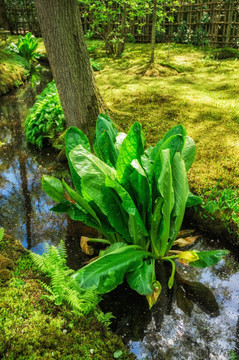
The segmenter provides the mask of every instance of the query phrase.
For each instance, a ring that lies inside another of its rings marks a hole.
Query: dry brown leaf
[[[80,245],[83,252],[84,253],[87,255],[92,255],[94,254],[94,250],[93,247],[88,245],[88,243],[89,237],[81,236]]]
[[[180,238],[175,241],[174,244],[178,245],[179,247],[183,247],[191,244],[199,237],[197,236],[191,236],[184,238]]]

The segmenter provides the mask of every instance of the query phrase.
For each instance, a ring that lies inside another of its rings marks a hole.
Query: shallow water
[[[239,269],[238,260],[232,256],[227,260],[223,260],[216,266],[206,269],[198,269],[186,267],[178,264],[177,270],[178,274],[176,283],[172,290],[168,290],[167,285],[169,269],[161,266],[158,270],[158,278],[164,287],[157,303],[149,312],[145,298],[134,293],[123,285],[111,293],[104,296],[105,300],[101,303],[103,310],[112,312],[117,318],[112,322],[112,327],[117,334],[121,335],[129,348],[139,360],[172,360],[223,360],[230,359],[230,350],[238,354],[239,342]],[[58,176],[66,171],[65,165],[56,164],[55,160],[56,154],[46,151],[42,154],[26,146],[24,132],[24,120],[35,100],[35,95],[39,94],[52,77],[48,69],[43,69],[40,83],[33,87],[29,84],[9,95],[0,98],[0,184],[0,225],[22,242],[25,247],[41,254],[46,243],[57,245],[62,238],[66,241],[70,267],[77,269],[86,258],[81,252],[79,242],[81,233],[87,234],[88,229],[82,229],[82,225],[67,218],[53,213],[49,210],[53,204],[52,200],[42,191],[40,179],[43,174],[54,175]],[[219,246],[216,241],[200,239],[196,245],[198,249],[214,248]]]
[[[177,279],[174,286],[170,291],[167,287],[168,275],[171,270],[165,267],[159,267],[157,279],[161,282],[163,288],[158,301],[151,311],[147,310],[147,304],[144,298],[132,292],[124,286],[110,294],[106,295],[102,307],[104,311],[111,311],[116,317],[112,325],[114,331],[123,337],[124,341],[139,360],[147,359],[158,360],[199,360],[203,359],[222,360],[229,360],[231,350],[239,355],[239,266],[238,261],[232,253],[228,259],[220,261],[216,266],[204,269],[199,269],[189,266],[177,265]],[[208,250],[218,246],[217,242],[200,239],[194,248],[202,250]]]
[[[40,178],[44,174],[52,175],[52,173],[63,170],[62,166],[55,166],[55,160],[56,154],[52,156],[48,151],[43,154],[36,150],[28,148],[25,141],[24,128],[24,121],[36,99],[35,96],[41,92],[48,82],[52,80],[52,76],[49,69],[43,68],[41,74],[41,81],[33,86],[31,83],[27,83],[22,87],[10,94],[0,98],[0,205],[0,226],[4,227],[8,233],[13,235],[22,242],[25,247],[41,254],[44,250],[45,243],[58,244],[59,240],[65,237],[66,231],[66,220],[64,216],[57,216],[49,210],[53,203],[51,199],[42,191]]]

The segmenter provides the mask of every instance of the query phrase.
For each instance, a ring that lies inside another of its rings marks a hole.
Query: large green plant
[[[119,132],[107,115],[100,115],[97,120],[94,148],[95,155],[91,154],[89,140],[79,129],[72,127],[67,130],[65,140],[67,156],[75,191],[66,182],[45,175],[42,180],[43,188],[58,204],[51,209],[56,212],[66,212],[72,219],[81,221],[99,230],[105,239],[93,239],[108,244],[108,248],[94,261],[85,266],[72,275],[81,287],[95,289],[101,294],[111,291],[126,278],[129,286],[140,294],[147,296],[150,306],[155,303],[160,292],[161,286],[155,276],[155,261],[169,261],[172,265],[172,271],[168,284],[171,289],[173,284],[175,268],[174,259],[179,260],[197,267],[203,267],[216,264],[227,252],[223,250],[205,252],[191,251],[173,252],[172,248],[182,223],[186,206],[191,206],[200,203],[201,199],[190,193],[188,188],[187,173],[195,157],[195,145],[193,140],[186,135],[186,131],[182,125],[178,125],[169,130],[155,146],[144,150],[144,136],[140,125],[137,121],[130,129],[127,135]]]
[[[12,43],[9,48],[12,52],[13,51],[17,53],[24,58],[29,62],[35,61],[40,55],[36,50],[38,46],[38,44],[37,40],[31,32],[28,32],[24,37],[22,36],[19,37],[17,44]]]

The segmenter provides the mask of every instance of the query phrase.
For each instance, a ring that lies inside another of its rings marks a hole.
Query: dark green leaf
[[[45,175],[43,175],[42,180],[42,187],[45,192],[55,201],[60,202],[63,200],[64,196],[64,189],[61,181],[58,179],[57,178]]]
[[[69,154],[71,150],[75,148],[76,146],[81,145],[87,150],[90,152],[91,151],[90,146],[89,140],[88,139],[82,131],[76,127],[72,127],[71,125],[66,132],[65,137],[65,146],[66,154],[67,158],[69,158]]]
[[[106,214],[104,199],[102,188],[105,183],[106,175],[115,180],[115,170],[93,155],[85,149],[80,145],[72,150],[69,154],[70,161],[74,169],[81,179],[82,193],[84,198],[88,201],[88,198],[94,199],[94,201],[103,213]]]
[[[130,165],[132,160],[136,159],[140,161],[140,158],[144,151],[144,139],[140,124],[136,122],[130,129],[128,133],[121,146],[116,166],[116,175],[117,179],[121,185],[125,186],[129,186],[129,177],[132,171],[132,167]]]
[[[81,196],[67,185],[64,180],[62,182],[65,189],[72,199],[79,205],[88,213],[97,221],[100,226],[100,221],[95,212],[83,197]]]
[[[79,285],[81,287],[86,288],[90,288],[95,289],[98,293],[103,294],[111,291],[123,282],[124,277],[126,273],[135,270],[143,265],[143,260],[151,256],[151,253],[141,250],[140,251],[140,247],[133,245],[128,245],[115,250],[101,257],[85,266],[79,270],[72,276]]]
[[[203,268],[205,267],[212,266],[216,264],[225,256],[230,252],[227,250],[213,250],[211,251],[205,251],[197,252],[198,257],[199,255],[199,260],[195,261],[190,263],[191,266]]]
[[[146,175],[138,160],[133,160],[131,164],[133,170],[130,176],[130,181],[131,187],[133,191],[132,195],[135,200],[136,201],[134,201],[138,210],[141,215],[144,224],[149,224],[151,221],[152,212],[151,214],[152,202],[151,204],[152,199],[151,188]]]
[[[134,244],[140,245],[144,247],[145,243],[144,242],[144,237],[148,235],[148,233],[143,222],[137,209],[134,202],[128,192],[118,183],[107,177],[105,182],[106,186],[110,187],[110,188],[114,189],[119,196],[122,202],[122,206],[125,211],[129,214],[129,221],[128,226],[131,237],[134,239]]]
[[[182,151],[182,153],[186,168],[186,170],[187,172],[190,168],[194,160],[196,153],[196,147],[194,141],[191,137],[187,136],[185,136],[185,142]]]
[[[188,185],[187,176],[184,162],[181,153],[177,152],[174,157],[172,168],[173,185],[175,202],[174,207],[172,211],[171,218],[170,240],[167,247],[167,252],[169,251],[181,227],[185,211],[186,204],[188,197],[188,191],[189,193]]]
[[[164,135],[163,140],[165,141],[171,137],[171,136],[175,135],[179,135],[186,136],[186,129],[180,124],[178,125],[177,125],[173,127]]]
[[[160,256],[164,256],[166,251],[167,243],[169,238],[170,226],[170,217],[174,204],[174,190],[172,184],[172,172],[170,160],[170,149],[160,150],[160,158],[161,172],[157,182],[157,188],[158,192],[163,200],[162,207],[162,216],[164,223],[164,230],[160,238],[156,239],[160,242],[154,245],[155,255]]]
[[[188,198],[186,203],[186,207],[190,207],[195,206],[197,205],[202,204],[203,201],[201,197],[195,195],[190,192],[189,191]]]
[[[139,294],[144,295],[151,295],[153,292],[152,280],[154,271],[153,266],[153,261],[146,261],[148,260],[144,261],[142,266],[131,272],[128,272],[127,277],[127,281],[131,289],[132,289],[138,292]]]

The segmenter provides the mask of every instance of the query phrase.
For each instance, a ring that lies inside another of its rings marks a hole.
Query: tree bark
[[[65,115],[67,126],[77,126],[87,133],[91,126],[94,126],[99,113],[104,111],[104,104],[96,84],[84,38],[81,20],[80,7],[76,0],[35,0],[38,18],[49,61],[59,94],[62,107]]]
[[[150,63],[154,63],[154,59],[155,45],[156,32],[157,14],[157,0],[154,0],[153,3],[153,14],[152,25],[151,42],[151,56]]]

